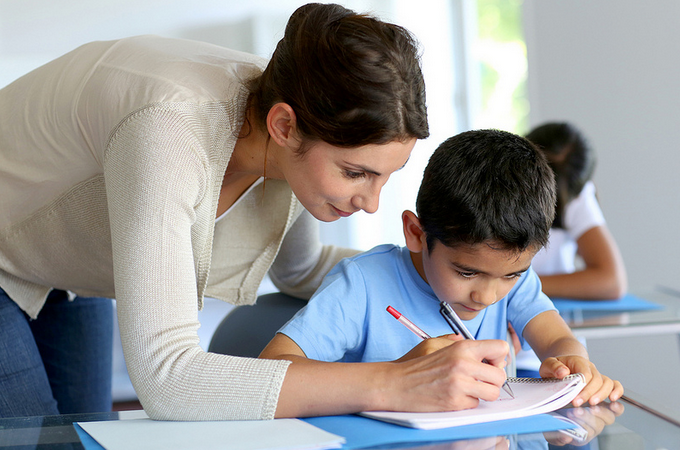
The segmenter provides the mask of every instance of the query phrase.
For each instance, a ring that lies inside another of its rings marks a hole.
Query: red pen
[[[413,332],[424,340],[430,338],[430,336],[418,327],[412,322],[391,306],[387,306],[387,311],[392,315],[400,322]]]

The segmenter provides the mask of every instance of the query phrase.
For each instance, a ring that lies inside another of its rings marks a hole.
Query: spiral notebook
[[[515,399],[511,397],[502,390],[498,400],[491,402],[481,401],[477,408],[459,411],[423,413],[419,412],[404,412],[372,411],[362,412],[361,416],[409,427],[423,429],[434,429],[488,422],[552,412],[569,404],[585,386],[585,377],[581,374],[573,374],[561,379],[519,378],[507,378],[510,385],[515,395]]]

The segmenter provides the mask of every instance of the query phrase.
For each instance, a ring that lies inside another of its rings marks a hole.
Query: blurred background
[[[680,222],[680,195],[678,143],[679,119],[680,30],[674,22],[680,11],[680,2],[660,0],[651,3],[626,0],[424,0],[337,0],[345,6],[401,25],[411,30],[420,42],[427,91],[431,138],[418,143],[407,166],[392,177],[382,193],[380,210],[374,215],[360,214],[321,227],[324,241],[365,250],[381,243],[403,244],[400,213],[413,207],[422,172],[432,151],[445,138],[471,128],[497,128],[524,135],[532,126],[550,120],[571,121],[584,132],[597,152],[599,161],[594,178],[607,223],[623,254],[632,292],[658,288],[680,291],[677,262],[680,254],[676,223]],[[304,0],[106,0],[0,0],[0,87],[85,42],[145,34],[200,40],[268,57],[282,35],[288,17]],[[212,300],[201,314],[201,342],[206,348],[214,327],[231,307]],[[120,355],[116,354],[116,399],[134,398]],[[265,284],[263,294],[273,288]]]

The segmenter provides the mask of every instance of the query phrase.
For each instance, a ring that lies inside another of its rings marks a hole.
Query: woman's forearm
[[[461,341],[428,355],[402,362],[358,363],[330,363],[311,360],[298,356],[284,356],[294,362],[289,367],[280,393],[276,417],[300,417],[320,415],[354,413],[366,410],[431,411],[458,410],[476,407],[480,399],[492,401],[498,397],[505,375],[503,368],[508,351],[508,343],[498,340],[482,340],[478,341]],[[482,363],[485,358],[492,364]]]

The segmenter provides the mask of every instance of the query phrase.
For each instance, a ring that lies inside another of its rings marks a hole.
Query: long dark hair
[[[571,124],[564,122],[549,122],[534,128],[526,137],[542,150],[555,174],[557,190],[557,209],[553,227],[564,228],[564,210],[567,204],[580,194],[586,182],[592,178],[596,163],[595,153],[579,130]]]
[[[290,105],[296,114],[298,131],[304,141],[323,141],[339,147],[353,147],[370,144],[381,144],[399,140],[404,141],[413,137],[421,139],[429,136],[425,98],[425,87],[415,40],[407,30],[366,15],[361,15],[336,4],[308,4],[297,9],[289,19],[284,36],[278,44],[269,63],[261,76],[252,82],[250,104],[261,127],[265,122],[269,109],[277,102],[284,102]]]

